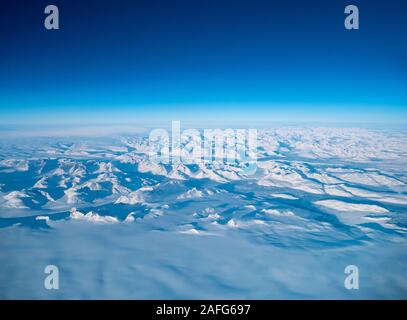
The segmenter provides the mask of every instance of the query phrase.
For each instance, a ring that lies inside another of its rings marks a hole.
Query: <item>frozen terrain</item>
[[[248,174],[239,163],[226,163],[220,160],[196,164],[161,164],[150,161],[147,135],[142,133],[105,137],[57,136],[45,138],[16,136],[1,138],[0,143],[0,298],[66,298],[70,299],[125,298],[163,299],[194,298],[288,299],[339,298],[407,298],[407,132],[362,129],[282,127],[258,130],[257,167],[255,174]],[[51,264],[58,266],[60,271],[60,290],[44,290],[44,267]],[[344,286],[346,265],[357,265],[360,273],[360,290],[347,290]]]

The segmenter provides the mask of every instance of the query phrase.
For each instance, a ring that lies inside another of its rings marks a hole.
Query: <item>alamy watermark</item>
[[[345,277],[344,284],[345,288],[349,290],[358,290],[359,288],[359,268],[355,265],[349,265],[345,267],[344,272],[344,273],[348,275]]]
[[[44,10],[44,13],[48,15],[47,16],[44,21],[44,27],[48,30],[58,30],[59,28],[59,10],[57,6],[55,5],[47,5]]]
[[[47,265],[44,269],[44,273],[48,275],[44,278],[44,288],[48,290],[59,290],[59,270],[57,266],[55,265]]]
[[[344,23],[346,29],[349,30],[358,30],[359,28],[359,8],[355,5],[349,5],[345,7],[345,14],[348,14],[348,16],[346,16]]]
[[[48,30],[57,30],[60,28],[59,23],[59,8],[55,5],[47,5],[44,10],[44,13],[47,15],[44,21],[44,27]],[[347,5],[345,8],[344,13],[347,14],[344,21],[344,25],[347,30],[359,30],[359,8],[355,5]]]
[[[150,146],[149,158],[151,162],[159,164],[169,164],[176,165],[181,163],[187,165],[195,164],[200,165],[210,163],[220,163],[240,166],[247,175],[256,173],[257,167],[257,129],[205,129],[201,132],[197,129],[186,129],[182,131],[180,121],[172,121],[171,132],[165,129],[159,128],[152,130],[149,135],[149,148]]]

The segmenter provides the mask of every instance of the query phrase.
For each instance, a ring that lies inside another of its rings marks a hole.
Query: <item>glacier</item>
[[[258,128],[257,157],[257,171],[250,176],[239,162],[231,163],[218,160],[195,164],[163,164],[150,161],[147,131],[132,128],[113,136],[111,128],[102,136],[96,136],[97,130],[77,130],[72,134],[16,134],[0,139],[0,299],[251,299],[407,299],[407,287],[407,131],[358,128],[288,127]],[[51,291],[43,288],[44,267],[51,264],[60,267],[60,290]],[[360,273],[360,290],[347,290],[344,286],[346,265],[357,265]]]

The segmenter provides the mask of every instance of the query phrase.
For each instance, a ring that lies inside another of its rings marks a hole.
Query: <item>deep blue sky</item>
[[[135,0],[131,1],[75,0],[64,1],[54,0],[1,1],[0,13],[0,123],[129,122],[162,119],[217,119],[277,121],[370,122],[407,123],[407,2],[402,0],[359,1],[353,0],[294,0],[187,0]],[[44,9],[47,4],[57,4],[60,11],[60,31],[48,31],[43,27]],[[344,27],[344,9],[347,4],[357,4],[360,10],[360,31],[347,31]]]

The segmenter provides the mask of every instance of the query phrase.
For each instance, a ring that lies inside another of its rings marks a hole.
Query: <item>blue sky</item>
[[[44,10],[49,1],[16,1],[2,4],[0,23],[0,104],[2,124],[23,123],[33,124],[130,122],[181,119],[197,120],[262,121],[372,122],[407,123],[407,4],[403,1],[351,1],[360,8],[360,31],[347,31],[344,27],[344,7],[350,2],[339,0],[282,1],[262,0],[183,0],[92,1],[88,0],[52,1],[59,7],[61,30],[48,32],[43,26]]]

